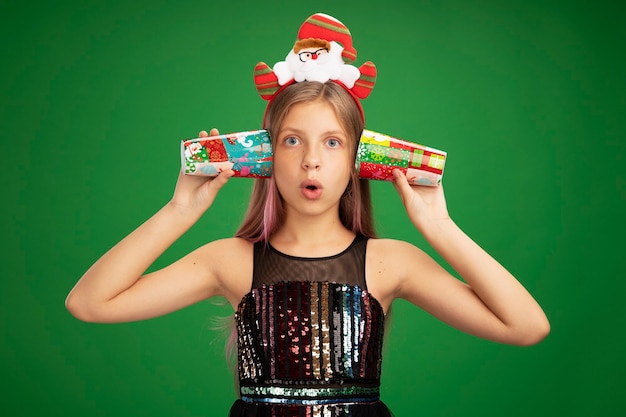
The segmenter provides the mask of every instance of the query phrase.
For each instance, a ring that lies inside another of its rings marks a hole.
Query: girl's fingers
[[[216,177],[211,180],[212,185],[216,187],[216,191],[220,189],[232,176],[234,176],[235,172],[234,171],[229,169],[222,172]]]
[[[203,138],[211,136],[215,136],[219,135],[219,133],[218,129],[214,128],[212,128],[208,134],[207,131],[203,130],[201,132],[200,130],[199,137]]]
[[[398,169],[393,169],[392,173],[394,177],[393,184],[400,196],[403,197],[407,192],[411,191],[411,187],[408,182],[404,174]]]

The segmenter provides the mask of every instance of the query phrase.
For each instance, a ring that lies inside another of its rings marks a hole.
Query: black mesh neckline
[[[334,255],[322,257],[302,257],[289,255],[277,250],[267,242],[259,242],[254,244],[254,264],[252,288],[257,288],[263,285],[287,281],[333,282],[343,284],[358,285],[366,290],[365,275],[365,257],[368,238],[358,233],[355,238],[347,248]]]

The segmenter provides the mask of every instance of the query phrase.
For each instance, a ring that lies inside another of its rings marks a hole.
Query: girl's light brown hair
[[[275,137],[272,133],[278,133],[285,118],[292,106],[301,103],[321,100],[331,105],[340,124],[351,140],[353,156],[355,158],[359,139],[364,127],[360,111],[352,96],[344,88],[331,80],[325,83],[313,82],[304,82],[296,83],[286,88],[272,100],[266,112],[264,128],[268,130],[272,139],[272,146],[275,146]],[[252,241],[268,241],[270,237],[284,223],[285,213],[282,199],[276,187],[273,177],[266,179],[256,179],[253,187],[251,199],[247,212],[235,236]],[[339,215],[342,224],[348,229],[372,238],[376,237],[373,220],[369,182],[358,178],[358,173],[353,165],[350,181],[340,200]]]

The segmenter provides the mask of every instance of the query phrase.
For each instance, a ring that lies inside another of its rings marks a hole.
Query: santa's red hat
[[[301,40],[309,38],[316,38],[325,40],[329,42],[335,41],[343,47],[342,56],[345,63],[350,64],[356,60],[357,53],[353,46],[351,33],[346,26],[334,17],[321,13],[316,13],[308,18],[302,25],[298,32],[297,39]]]

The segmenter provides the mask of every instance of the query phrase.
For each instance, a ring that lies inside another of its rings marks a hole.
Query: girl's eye
[[[299,142],[298,138],[294,137],[288,137],[285,139],[285,143],[290,146],[294,146],[298,144]]]
[[[327,145],[332,148],[335,148],[340,146],[340,141],[337,139],[332,138],[327,141]]]

